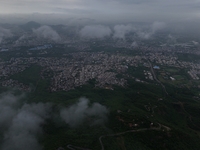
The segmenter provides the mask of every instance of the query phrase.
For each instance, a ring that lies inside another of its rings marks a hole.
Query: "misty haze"
[[[163,149],[167,150],[190,149],[196,150],[200,149],[200,24],[200,0],[161,0],[83,0],[60,0],[56,1],[48,0],[37,0],[33,1],[27,0],[2,0],[0,7],[0,150],[123,150],[142,149],[146,150]]]

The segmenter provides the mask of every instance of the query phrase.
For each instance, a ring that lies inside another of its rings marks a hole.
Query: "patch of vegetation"
[[[15,75],[11,76],[11,79],[17,80],[22,83],[29,85],[30,84],[34,84],[32,85],[36,86],[41,77],[40,74],[42,67],[38,65],[33,65],[23,71],[17,74],[13,74]]]

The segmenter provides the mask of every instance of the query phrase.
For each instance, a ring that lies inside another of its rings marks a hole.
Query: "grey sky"
[[[200,19],[200,0],[0,0],[1,5],[0,6],[0,14],[13,14],[20,13],[24,14],[41,13],[49,14],[50,13],[58,14],[62,14],[69,18],[70,17],[77,17],[81,18],[83,17],[103,20],[104,19],[111,20],[109,19],[117,20],[118,17],[122,20],[131,19],[137,21],[141,21],[146,20],[144,21],[158,20],[165,21],[163,20],[172,21],[186,21],[191,20]]]

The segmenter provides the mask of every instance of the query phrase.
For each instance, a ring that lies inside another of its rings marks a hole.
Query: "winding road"
[[[99,137],[99,141],[101,146],[101,150],[105,150],[104,145],[102,141],[102,138],[116,136],[123,135],[129,133],[139,132],[144,131],[157,130],[157,131],[161,130],[162,125],[158,123],[159,127],[146,128],[134,130],[129,130],[124,132],[114,133],[116,134],[111,134],[103,135]],[[92,149],[84,148],[72,145],[68,144],[70,145],[67,145],[67,148],[71,150],[90,150]]]
[[[77,147],[79,146],[67,145],[67,148],[71,150],[90,150],[92,149]]]
[[[153,130],[157,130],[157,131],[161,130],[161,126],[159,123],[159,127],[155,128],[146,128],[135,130],[131,130],[127,131],[114,134],[103,135],[99,137],[99,141],[101,145],[101,150],[105,150],[104,147],[102,140],[102,138],[107,137],[117,136],[122,135],[128,133],[138,132],[142,131]]]

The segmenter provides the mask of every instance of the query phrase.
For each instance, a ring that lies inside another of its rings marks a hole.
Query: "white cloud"
[[[156,21],[154,22],[153,22],[151,26],[146,29],[141,28],[136,31],[137,34],[139,38],[147,40],[153,37],[156,32],[160,31],[166,28],[167,27],[166,24],[167,23]]]
[[[12,34],[10,30],[2,28],[1,26],[0,29],[0,44],[4,38],[7,38],[12,36]]]
[[[163,22],[156,21],[152,24],[151,29],[153,33],[154,33],[165,28],[166,26],[167,25]]]
[[[193,44],[197,46],[198,44],[199,46],[199,42],[193,41],[192,42]]]
[[[81,37],[84,38],[102,38],[110,36],[112,31],[111,30],[109,27],[101,25],[88,25],[90,26],[85,26],[85,27],[81,29],[80,34]]]
[[[131,32],[135,30],[135,28],[133,26],[129,25],[117,25],[115,26],[114,27],[114,33],[113,38],[116,38],[125,40],[125,36],[126,34]]]
[[[139,38],[148,40],[149,39],[152,37],[152,32],[148,32],[140,31],[137,33]]]
[[[92,121],[90,121],[90,125],[98,124],[100,123],[104,123],[104,122],[106,119],[108,111],[106,107],[98,103],[93,103],[90,107],[89,104],[89,100],[85,98],[80,98],[78,103],[73,105],[68,108],[63,108],[60,113],[61,118],[65,121],[65,123],[69,125],[71,127],[76,127],[81,124],[88,118],[94,117]]]
[[[135,40],[131,45],[132,48],[137,48],[138,46],[138,44]]]
[[[51,105],[49,104],[37,103],[39,104],[21,104],[20,101],[23,96],[15,96],[11,93],[5,93],[0,95],[0,126],[4,136],[1,142],[2,142],[0,148],[2,150],[40,150],[43,148],[42,147],[38,141],[38,135],[42,133],[42,128],[41,126],[49,116],[48,116],[51,109]]]
[[[58,33],[51,28],[51,27],[45,25],[43,26],[42,26],[37,29],[33,29],[33,31],[39,39],[40,38],[48,39],[53,41],[58,42],[62,39],[61,38]]]

